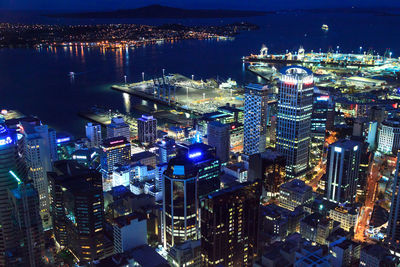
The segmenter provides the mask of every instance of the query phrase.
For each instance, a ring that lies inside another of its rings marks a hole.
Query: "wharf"
[[[99,124],[105,127],[106,126],[111,123],[111,120],[109,116],[108,116],[104,113],[95,113],[91,111],[87,111],[85,112],[78,112],[78,115],[92,122],[98,123]]]
[[[347,61],[330,61],[322,60],[318,61],[308,60],[286,59],[284,59],[268,57],[262,58],[264,57],[244,57],[243,60],[246,63],[256,63],[261,62],[265,63],[282,64],[308,64],[312,65],[331,66],[335,66],[342,67],[346,66],[353,67],[375,67],[376,65],[374,64],[362,63]]]

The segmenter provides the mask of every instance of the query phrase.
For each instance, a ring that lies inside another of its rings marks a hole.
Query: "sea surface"
[[[190,20],[130,19],[116,20],[52,19],[29,13],[22,13],[18,15],[0,16],[0,22],[63,24],[135,23],[156,25],[166,23],[181,23],[187,25],[205,24],[210,25],[218,25],[240,21],[252,22],[261,26],[260,30],[243,32],[232,41],[202,40],[190,40],[159,44],[127,50],[102,50],[98,48],[65,48],[59,47],[51,49],[15,48],[0,48],[0,109],[16,109],[28,115],[36,115],[45,123],[60,131],[67,131],[77,136],[83,136],[85,121],[78,116],[78,112],[96,105],[141,115],[133,107],[139,104],[153,106],[154,104],[135,97],[124,95],[109,88],[112,84],[123,83],[125,74],[128,82],[141,81],[143,71],[146,80],[162,74],[162,68],[167,73],[179,73],[195,79],[218,78],[223,81],[231,77],[241,85],[251,82],[261,82],[252,74],[244,70],[241,57],[253,53],[258,53],[263,43],[268,47],[270,53],[284,53],[288,50],[295,51],[302,45],[307,51],[326,51],[330,48],[345,52],[355,52],[373,50],[382,55],[389,47],[395,56],[400,56],[400,16],[381,16],[369,14],[292,12],[292,13],[271,14],[261,17],[233,19],[200,19]],[[322,24],[329,24],[329,31],[324,33],[321,29]],[[69,75],[70,71],[75,73],[74,80]]]

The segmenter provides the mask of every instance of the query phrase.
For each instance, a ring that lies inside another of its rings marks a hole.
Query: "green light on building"
[[[22,182],[20,178],[12,171],[10,169],[9,173],[17,180],[18,184],[22,184]]]

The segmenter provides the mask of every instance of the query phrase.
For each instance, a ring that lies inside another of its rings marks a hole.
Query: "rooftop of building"
[[[177,176],[183,178],[191,178],[196,176],[199,169],[195,166],[194,162],[185,154],[181,153],[176,156],[170,159],[168,166],[165,172],[165,174],[169,177],[175,177]]]
[[[202,119],[205,120],[211,120],[224,118],[228,118],[231,116],[222,112],[217,111],[213,111],[215,112],[205,113],[203,114]]]
[[[100,267],[117,267],[128,266],[132,260],[138,263],[138,266],[149,267],[168,267],[170,266],[166,260],[159,254],[154,249],[147,245],[143,245],[135,248],[124,253],[116,254],[108,257],[99,261],[95,266]]]
[[[306,224],[311,227],[315,227],[316,228],[326,217],[321,214],[317,212],[311,213],[313,214],[308,215],[301,220],[301,222]]]
[[[378,244],[368,244],[368,245],[362,248],[362,253],[366,253],[370,255],[370,256],[374,256],[380,259],[382,259],[387,255],[389,255],[389,251],[384,247]]]
[[[86,173],[90,170],[88,168],[80,164],[76,161],[72,160],[60,160],[53,163],[54,170],[59,176],[63,175],[72,176],[78,175],[84,173]]]
[[[246,86],[246,89],[248,89],[260,91],[267,91],[269,90],[268,86],[262,84],[258,84],[250,83]]]
[[[223,186],[223,188],[226,188],[234,186],[241,184],[238,182],[236,177],[225,173],[222,173],[219,178],[221,183]]]
[[[226,112],[232,113],[239,112],[243,112],[243,108],[236,107],[236,105],[231,105],[228,103],[224,106],[218,107],[217,109],[223,112],[225,111]]]
[[[312,75],[313,74],[311,70],[302,66],[292,65],[293,66],[288,66],[281,69],[280,72],[282,75],[295,76],[301,77],[306,76]]]
[[[219,121],[212,121],[207,124],[215,127],[225,128],[228,128],[229,126],[228,124],[224,124]]]
[[[156,120],[153,116],[149,115],[142,115],[141,118],[139,118],[136,120],[145,122],[149,121]]]
[[[146,220],[146,216],[144,214],[138,213],[132,213],[127,215],[118,217],[113,220],[115,225],[121,228],[132,224],[130,223],[135,220],[139,221]]]
[[[389,214],[387,210],[382,207],[378,205],[374,205],[371,217],[370,224],[371,226],[375,227],[379,227],[386,223],[387,222],[389,218]]]
[[[216,198],[225,194],[233,193],[234,192],[243,189],[256,183],[261,183],[258,181],[254,182],[246,182],[242,183],[226,188],[218,190],[215,191],[207,195],[206,198],[211,199]]]
[[[36,190],[34,189],[33,185],[28,183],[28,184],[21,185],[17,188],[10,190],[13,196],[18,199],[21,199],[21,193],[22,193],[28,197],[32,197],[37,195],[38,194]]]
[[[330,145],[330,146],[335,147],[339,147],[343,149],[355,149],[353,150],[359,149],[354,147],[360,147],[360,142],[352,140],[344,139],[340,139],[342,140],[337,141]]]
[[[153,153],[149,151],[142,151],[144,152],[140,152],[132,155],[131,158],[132,161],[139,161],[143,159],[151,158],[152,157],[156,157],[156,154]]]
[[[262,159],[271,160],[269,161],[274,161],[280,158],[282,159],[285,157],[282,154],[277,151],[271,149],[267,149],[267,150],[261,153],[261,155]]]
[[[305,184],[305,182],[301,180],[297,179],[294,179],[281,185],[280,189],[291,191],[291,192],[304,193],[311,191],[312,191],[312,187]]]
[[[102,147],[107,148],[111,148],[117,146],[129,144],[131,143],[128,141],[127,141],[126,137],[122,136],[117,136],[119,137],[115,137],[109,138],[104,140],[102,144]]]
[[[226,165],[224,168],[237,172],[240,171],[247,171],[245,167],[243,162],[236,162],[238,163],[234,163]]]
[[[391,117],[393,118],[389,118],[383,121],[382,124],[386,126],[393,127],[400,127],[400,118],[398,117]]]

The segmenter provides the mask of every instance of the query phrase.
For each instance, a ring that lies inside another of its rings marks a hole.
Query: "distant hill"
[[[260,11],[232,10],[210,9],[184,9],[158,5],[151,5],[149,6],[133,9],[109,11],[89,12],[75,13],[66,13],[50,14],[44,15],[50,17],[77,18],[217,18],[261,16],[270,13],[275,13],[273,12]]]

